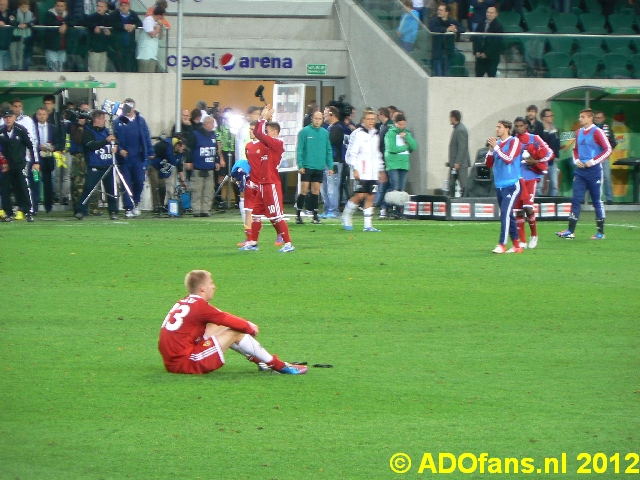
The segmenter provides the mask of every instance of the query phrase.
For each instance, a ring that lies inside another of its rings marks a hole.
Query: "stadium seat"
[[[584,13],[585,13],[581,8],[577,7],[572,7],[571,12],[572,13],[575,15],[579,17]]]
[[[459,51],[456,51],[451,59],[451,66],[464,66],[465,62],[465,57],[463,53]]]
[[[584,13],[580,18],[580,23],[585,31],[585,33],[590,33],[594,29],[605,29],[606,17],[598,13]]]
[[[569,68],[571,61],[571,57],[567,53],[559,52],[549,52],[544,55],[543,59],[546,66],[550,74],[551,74],[554,69],[559,68],[565,67]]]
[[[612,32],[612,34],[617,35],[637,35],[637,33],[633,28],[625,27],[619,27]]]
[[[453,66],[450,68],[450,72],[449,76],[456,77],[469,77],[469,72],[466,67],[462,66]]]
[[[505,12],[500,12],[499,17],[499,21],[503,27],[512,26],[520,26],[521,22],[522,22],[522,18],[521,14],[515,11],[503,11]]]
[[[635,54],[630,59],[633,70],[633,74],[634,78],[640,78],[640,54]]]
[[[574,39],[570,37],[558,36],[551,36],[547,39],[549,44],[551,51],[556,52],[561,52],[569,55],[573,52]]]
[[[615,13],[608,16],[608,22],[611,27],[613,33],[618,33],[620,29],[631,29],[634,21],[634,16],[630,15],[616,14]]]
[[[503,37],[503,49],[507,50],[513,46],[516,46],[522,52],[523,46],[522,36],[511,35]],[[518,26],[504,26],[504,33],[522,33],[523,31],[522,27]]]
[[[629,37],[610,36],[605,39],[604,42],[608,51],[613,53],[613,50],[622,49],[626,49],[630,51],[630,47],[631,43]]]
[[[561,34],[571,34],[569,35],[577,34],[581,34],[582,32],[576,27],[565,27],[558,29],[556,33]]]
[[[603,41],[602,37],[595,37],[579,37],[577,44],[577,51],[584,53],[588,51],[591,53],[595,53],[600,57],[604,52],[602,51]]]
[[[596,55],[588,53],[575,53],[572,57],[572,62],[576,68],[577,78],[597,78],[597,73],[599,65],[599,59]]]
[[[623,55],[629,59],[634,53],[631,49],[625,47],[621,47],[619,48],[615,48],[609,51],[609,53],[613,53]]]
[[[632,78],[632,74],[630,70],[626,68],[616,68],[612,69],[606,69],[606,74],[607,78],[616,79],[621,79]]]
[[[524,14],[525,23],[526,23],[528,31],[532,31],[532,30],[537,28],[548,27],[551,17],[550,13],[546,10],[537,9],[530,12]]]
[[[427,30],[421,27],[418,32],[414,46],[418,50],[430,50],[432,42],[431,41],[431,36]]]
[[[585,0],[585,4],[589,13],[601,14],[602,12],[602,7],[598,0]]]
[[[555,25],[557,31],[563,28],[570,27],[577,28],[578,21],[578,17],[576,15],[568,13],[556,13],[553,17],[553,22]]]
[[[626,69],[630,76],[630,72],[627,70],[627,66],[629,62],[629,58],[623,55],[612,53],[606,53],[602,58],[602,60],[606,69],[608,78],[613,78],[613,72],[619,72]]]

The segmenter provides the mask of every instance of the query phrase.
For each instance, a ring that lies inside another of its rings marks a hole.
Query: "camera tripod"
[[[227,166],[228,172],[220,183],[214,194],[214,200],[220,194],[224,185],[227,185],[226,201],[221,203],[226,203],[226,209],[231,211],[231,192],[233,188],[234,181],[231,175],[231,171],[235,162],[234,161],[234,153],[229,152],[227,159],[228,161]]]
[[[116,204],[119,205],[119,200],[121,196],[121,185],[132,200],[133,196],[130,188],[126,182],[116,162],[116,155],[113,151],[113,147],[115,146],[115,142],[111,142],[111,164],[104,173],[88,195],[82,202],[82,205],[87,204],[93,193],[97,191],[116,200]],[[99,188],[103,181],[112,171],[113,190],[113,194]],[[120,180],[120,184],[118,183],[118,179]]]

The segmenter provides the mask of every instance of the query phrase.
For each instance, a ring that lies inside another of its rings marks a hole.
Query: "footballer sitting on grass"
[[[256,324],[222,311],[209,304],[215,294],[215,287],[210,272],[203,270],[193,270],[185,276],[185,286],[189,294],[173,306],[163,322],[160,333],[158,346],[166,369],[172,373],[199,374],[207,373],[218,369],[224,365],[224,352],[230,348],[240,353],[259,366],[260,370],[271,370],[284,374],[304,374],[307,370],[306,366],[289,364],[268,353],[255,338],[259,331]]]

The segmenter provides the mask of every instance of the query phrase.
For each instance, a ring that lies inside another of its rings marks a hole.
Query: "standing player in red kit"
[[[209,304],[215,293],[215,287],[210,272],[203,270],[193,270],[185,276],[185,286],[189,294],[174,305],[166,317],[161,328],[158,345],[166,370],[172,373],[197,374],[204,374],[218,369],[224,365],[224,352],[230,348],[240,353],[256,364],[265,363],[270,369],[283,374],[304,374],[307,370],[306,366],[289,364],[268,353],[255,338],[259,331],[258,327],[251,322],[220,310]]]
[[[258,183],[259,187],[254,203],[252,216],[251,237],[245,246],[239,248],[239,250],[258,250],[258,240],[262,224],[260,216],[265,216],[269,219],[279,235],[281,235],[285,243],[278,252],[285,253],[292,252],[296,249],[291,243],[288,227],[284,218],[284,212],[282,206],[282,188],[278,169],[284,150],[284,144],[278,137],[280,130],[280,124],[271,121],[274,111],[268,104],[262,111],[260,119],[254,128],[254,135],[264,146],[264,152],[262,152],[259,173],[255,178],[251,173],[252,181]]]
[[[534,207],[537,185],[542,179],[548,168],[548,162],[554,158],[554,152],[540,136],[528,132],[525,118],[519,117],[514,120],[515,136],[519,139],[522,151],[520,178],[521,193],[519,198],[514,205],[514,212],[521,247],[533,249],[538,245],[537,226]],[[531,233],[529,244],[527,245],[524,225],[525,221],[525,215]]]

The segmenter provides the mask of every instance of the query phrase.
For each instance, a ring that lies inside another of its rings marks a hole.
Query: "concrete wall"
[[[408,180],[407,191],[416,193],[425,191],[427,187],[427,148],[430,134],[425,127],[431,93],[427,89],[429,79],[426,73],[413,62],[403,50],[386,36],[366,14],[350,0],[336,0],[337,15],[349,50],[349,72],[347,92],[347,100],[357,108],[359,115],[366,106],[376,109],[381,106],[394,105],[403,110],[408,118],[407,127],[414,135],[420,148],[411,155],[411,168]]]
[[[102,105],[104,100],[121,101],[128,97],[133,98],[136,102],[136,108],[145,117],[153,137],[162,133],[170,134],[170,130],[174,123],[175,99],[175,75],[167,74],[119,73],[95,73],[91,74],[84,72],[64,72],[63,76],[67,81],[79,80],[86,81],[90,80],[90,75],[99,81],[108,82],[116,82],[117,87],[112,89],[96,89],[98,106]],[[30,80],[58,81],[61,77],[60,72],[16,72],[6,71],[2,73],[5,80],[25,81]]]

